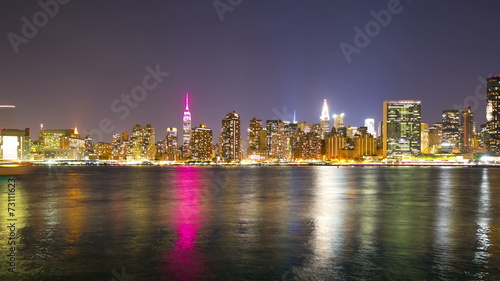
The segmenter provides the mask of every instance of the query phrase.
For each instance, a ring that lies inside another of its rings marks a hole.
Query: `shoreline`
[[[500,164],[488,164],[466,163],[196,163],[192,164],[180,163],[155,163],[151,162],[143,163],[126,163],[104,162],[90,162],[80,163],[66,162],[60,161],[62,162],[40,163],[31,163],[35,166],[91,166],[96,167],[100,166],[109,167],[121,167],[125,166],[138,167],[150,166],[173,167],[252,167],[312,167],[316,166],[345,167],[458,167],[481,168],[500,168]]]

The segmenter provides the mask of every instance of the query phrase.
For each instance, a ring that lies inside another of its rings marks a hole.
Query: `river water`
[[[427,167],[190,167],[41,167],[36,175],[0,177],[0,222],[0,280],[306,280],[487,280],[500,279],[500,169],[490,168]],[[15,183],[15,191],[8,193],[9,180]],[[15,203],[14,211],[8,212],[8,202]]]

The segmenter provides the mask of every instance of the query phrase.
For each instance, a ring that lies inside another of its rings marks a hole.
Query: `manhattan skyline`
[[[485,79],[498,74],[499,59],[494,55],[499,39],[489,33],[495,25],[497,2],[485,1],[474,3],[435,3],[431,1],[400,1],[401,13],[392,15],[391,20],[348,64],[339,46],[343,42],[353,44],[356,26],[362,29],[374,19],[371,13],[387,9],[387,1],[362,1],[358,3],[345,3],[338,1],[321,1],[313,5],[297,1],[282,3],[259,3],[244,1],[231,12],[226,12],[222,21],[211,2],[195,4],[178,1],[119,4],[114,1],[103,3],[97,1],[73,2],[59,5],[59,9],[27,44],[20,44],[17,54],[7,36],[11,32],[22,36],[23,17],[32,20],[35,13],[41,9],[36,1],[28,4],[9,1],[2,4],[8,14],[2,18],[0,48],[2,62],[0,80],[0,103],[16,105],[15,109],[3,108],[0,113],[1,128],[32,128],[32,135],[37,135],[41,122],[48,128],[78,128],[90,130],[99,127],[99,120],[110,118],[117,129],[105,136],[104,141],[110,141],[112,133],[130,129],[134,124],[150,124],[162,133],[168,127],[182,128],[182,116],[185,92],[191,95],[192,125],[204,124],[220,133],[222,118],[234,109],[242,116],[242,130],[246,130],[252,117],[265,120],[282,119],[281,115],[297,113],[297,120],[318,124],[323,99],[327,99],[330,115],[345,112],[345,125],[362,126],[365,118],[374,118],[377,124],[382,118],[382,101],[387,100],[412,99],[422,100],[422,121],[428,123],[439,122],[442,110],[467,105],[477,89],[486,97]],[[148,67],[170,73],[123,119],[111,110],[111,104],[123,94],[129,94],[138,85],[142,85]],[[476,99],[475,118],[477,127],[485,122],[485,100]]]

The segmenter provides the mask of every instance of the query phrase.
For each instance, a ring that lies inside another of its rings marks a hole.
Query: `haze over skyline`
[[[30,21],[42,7],[36,2],[3,1],[0,33],[5,35],[0,42],[0,104],[13,104],[16,109],[0,109],[0,128],[31,128],[33,138],[42,122],[46,128],[67,128],[78,127],[79,131],[99,128],[100,119],[109,118],[117,129],[105,136],[104,141],[110,141],[112,133],[130,129],[136,124],[152,124],[159,138],[163,138],[167,127],[181,128],[185,94],[190,93],[193,128],[202,123],[213,129],[216,137],[220,131],[221,121],[228,112],[235,110],[241,115],[242,133],[245,139],[249,120],[254,117],[264,120],[281,118],[280,114],[296,112],[298,122],[318,123],[323,100],[327,98],[330,114],[345,112],[347,125],[362,126],[365,118],[374,118],[376,123],[381,122],[383,100],[413,99],[422,101],[423,123],[440,122],[442,110],[469,104],[478,86],[484,98],[486,90],[481,79],[500,74],[500,59],[496,55],[500,38],[494,34],[500,3],[491,0],[462,3],[447,1],[400,1],[401,12],[392,15],[389,23],[348,61],[340,48],[342,42],[354,45],[357,26],[364,31],[366,24],[374,20],[372,13],[386,10],[390,1],[318,1],[313,4],[303,1],[270,2],[264,1],[243,1],[220,17],[212,2],[190,3],[183,1],[156,1],[125,3],[118,1],[73,1],[59,5],[59,9],[26,44],[19,44],[17,54],[8,37],[9,32],[22,36],[23,16]],[[113,102],[143,83],[144,77],[150,73],[146,67],[168,73],[125,118],[111,109]],[[485,121],[485,100],[476,98],[475,117],[477,127]]]

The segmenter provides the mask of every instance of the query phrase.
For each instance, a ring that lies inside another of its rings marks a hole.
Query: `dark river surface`
[[[154,166],[133,167],[42,167],[33,175],[0,178],[1,197],[0,214],[0,280],[326,280],[500,280],[500,169],[489,168],[411,167],[163,167]],[[15,192],[8,193],[9,181],[15,184]],[[9,213],[9,197],[15,205]]]

